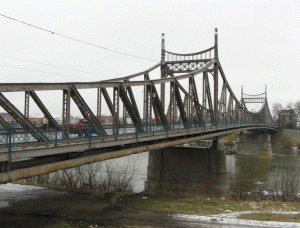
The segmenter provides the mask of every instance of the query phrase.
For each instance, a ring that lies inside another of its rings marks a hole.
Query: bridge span
[[[48,173],[62,169],[74,167],[94,162],[141,152],[163,148],[204,139],[210,139],[244,130],[277,130],[278,126],[273,120],[269,110],[266,93],[255,95],[242,94],[241,100],[237,99],[226,78],[218,57],[218,34],[215,30],[215,45],[201,52],[186,54],[180,54],[166,51],[164,34],[162,37],[161,62],[142,72],[128,76],[109,80],[92,82],[48,83],[6,83],[0,84],[0,105],[18,124],[13,126],[0,116],[1,131],[0,136],[0,183]],[[51,97],[51,102],[61,103],[62,109],[62,124],[58,124],[47,107],[50,98],[42,100],[38,93],[42,91],[51,91],[58,94],[62,91],[62,98],[60,102]],[[30,97],[48,120],[50,125],[45,128],[36,125],[29,120],[30,108]],[[76,105],[89,125],[79,128],[71,127],[71,103]],[[24,92],[24,112],[20,111],[4,94]],[[105,104],[113,119],[112,125],[105,125],[101,117]],[[247,109],[246,103],[258,103],[262,103],[262,108],[257,112],[252,112]],[[90,104],[94,97],[81,95],[86,91],[96,91],[97,95],[95,99],[96,112],[94,106]],[[150,75],[160,69],[159,77],[150,79]]]

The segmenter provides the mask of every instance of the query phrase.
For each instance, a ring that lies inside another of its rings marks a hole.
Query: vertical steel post
[[[102,93],[100,88],[98,88],[97,91],[97,118],[101,124],[101,119],[102,113],[101,114],[102,109],[101,111],[102,104],[101,101],[102,103]]]
[[[8,161],[8,165],[7,170],[10,171],[11,160],[11,156],[12,144],[12,132],[13,134],[11,127],[8,132],[9,134],[9,148]]]
[[[69,126],[70,122],[70,95],[71,91],[70,86],[69,86],[68,90],[63,90],[63,102],[62,113],[63,111],[62,116],[62,124],[65,125]]]
[[[62,126],[66,127],[68,129],[66,129],[67,131],[63,133],[63,138],[68,139],[70,134],[70,97],[71,89],[69,84],[68,90],[63,90],[63,97],[62,120]]]
[[[128,124],[127,121],[129,117],[128,111],[123,103],[123,125],[127,125]],[[128,88],[127,86],[124,86],[125,93],[127,94]],[[130,80],[124,80],[124,82],[128,82]],[[129,95],[130,99],[133,99],[130,97]]]
[[[24,112],[24,116],[27,118],[29,118],[29,99],[30,101],[29,91],[25,91],[25,97]]]
[[[161,54],[161,64],[162,62],[161,69],[161,78],[165,78],[166,77],[165,72],[166,68],[165,70],[165,35],[163,32],[162,37]],[[161,83],[161,102],[163,110],[164,112],[165,110],[165,83]]]
[[[114,133],[117,134],[116,130],[118,130],[118,126],[117,126],[119,122],[119,87],[114,87],[113,92],[113,107],[115,115],[113,117],[113,123]]]
[[[148,94],[148,86],[146,85],[144,85],[144,90],[143,94],[144,98],[143,109],[143,122],[147,129],[148,123],[148,107],[150,104],[149,105]],[[146,74],[144,74],[144,81],[148,80],[148,75]]]
[[[216,27],[215,32],[215,40],[214,57],[217,61],[217,62],[214,63],[214,117],[214,121],[218,121],[218,103],[218,32]]]
[[[206,122],[207,117],[206,112],[207,105],[206,104],[206,81],[205,72],[203,72],[203,86],[202,93],[203,91],[202,97],[203,101],[202,102],[204,108],[202,110],[203,122]]]
[[[193,93],[193,84],[192,77],[189,77],[189,92],[188,103],[188,107],[187,118],[189,122],[192,122],[193,120],[193,99],[194,101],[193,96],[194,96]]]
[[[169,122],[171,126],[174,124],[174,120],[175,104],[175,81],[171,81],[170,84],[170,117]]]
[[[150,127],[150,131],[151,131],[152,121],[152,112],[153,102],[153,98],[152,85],[149,85],[148,90],[149,98],[148,98],[150,103],[148,107],[148,115],[149,115],[148,117],[150,121],[149,120],[150,125],[149,123]]]

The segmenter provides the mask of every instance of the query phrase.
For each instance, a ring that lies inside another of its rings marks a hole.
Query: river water
[[[280,191],[285,190],[278,186],[290,182],[300,190],[300,173],[298,172],[300,165],[300,150],[296,148],[278,148],[273,150],[272,156],[263,156],[256,154],[230,154],[226,155],[226,164],[228,183],[231,189],[242,188],[246,191],[254,186],[264,185],[264,191],[276,190]],[[140,153],[129,157],[135,161],[135,173],[132,180],[132,188],[134,192],[140,192],[144,190],[144,186],[147,176],[148,152]],[[122,157],[110,161],[110,165],[117,167],[128,162],[128,157]],[[284,179],[286,183],[281,182]]]

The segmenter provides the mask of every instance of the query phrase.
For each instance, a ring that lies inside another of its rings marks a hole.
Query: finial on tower
[[[265,97],[267,97],[267,85],[265,85]]]
[[[215,49],[214,50],[215,58],[218,59],[218,31],[216,27],[215,30]]]
[[[241,96],[243,99],[243,84],[241,87]]]
[[[162,33],[162,38],[161,53],[161,62],[164,63],[165,61],[165,35],[166,34]]]

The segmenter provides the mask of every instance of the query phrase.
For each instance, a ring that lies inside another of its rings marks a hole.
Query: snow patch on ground
[[[33,189],[45,189],[45,187],[40,187],[36,186],[26,185],[14,184],[8,183],[6,184],[0,185],[0,191],[2,192],[6,191],[4,192],[18,192],[27,191]]]
[[[26,185],[14,184],[9,183],[1,185],[0,186],[0,209],[3,208],[8,207],[14,202],[42,197],[49,196],[57,195],[66,194],[66,192],[52,189],[49,188],[36,186]]]
[[[283,222],[263,221],[247,220],[241,219],[237,219],[237,217],[243,214],[246,214],[255,213],[255,211],[242,211],[244,212],[239,212],[227,213],[215,215],[206,216],[188,215],[181,214],[169,215],[175,218],[174,219],[197,222],[205,222],[210,223],[212,222],[218,224],[222,224],[227,225],[225,224],[238,225],[244,226],[263,227],[274,227],[289,228],[293,228],[300,227],[300,223],[287,222]],[[267,213],[286,214],[300,214],[300,212],[269,212]]]

